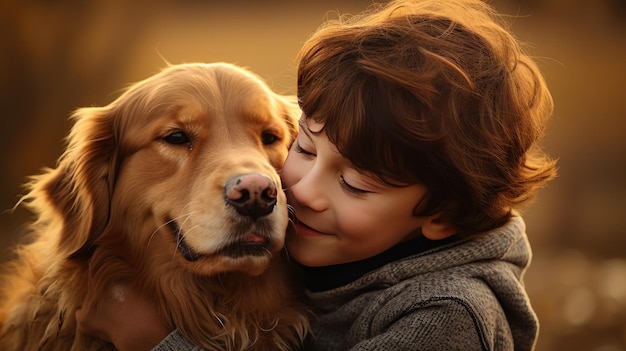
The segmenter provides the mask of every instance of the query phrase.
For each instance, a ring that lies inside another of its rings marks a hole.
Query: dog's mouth
[[[199,260],[204,257],[215,256],[227,256],[233,258],[237,258],[247,256],[258,256],[271,255],[271,243],[269,239],[261,235],[251,232],[241,236],[240,240],[232,242],[232,243],[211,254],[201,254],[196,252],[186,243],[184,234],[181,228],[174,220],[169,220],[168,224],[173,234],[179,251],[187,261],[194,262]]]

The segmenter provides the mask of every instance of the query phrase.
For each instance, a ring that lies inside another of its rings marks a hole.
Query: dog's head
[[[288,220],[285,196],[281,188],[277,170],[281,167],[297,132],[297,105],[290,99],[272,92],[257,76],[227,63],[175,65],[148,79],[132,86],[109,106],[79,109],[74,116],[75,124],[68,139],[68,148],[43,189],[48,199],[64,219],[60,250],[67,257],[79,259],[89,257],[97,247],[107,240],[120,240],[123,235],[132,256],[146,250],[173,260],[197,273],[206,275],[235,270],[258,274],[264,270],[273,254],[282,249]]]

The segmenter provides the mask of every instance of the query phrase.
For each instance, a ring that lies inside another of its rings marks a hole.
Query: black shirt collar
[[[342,264],[318,267],[308,267],[298,264],[304,275],[304,280],[306,288],[313,292],[318,292],[333,289],[351,283],[366,274],[385,265],[385,264],[429,250],[456,240],[456,235],[442,240],[431,240],[419,235],[417,238],[402,242],[375,256],[363,260]]]

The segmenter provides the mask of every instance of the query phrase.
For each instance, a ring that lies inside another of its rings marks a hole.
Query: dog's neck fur
[[[288,274],[284,255],[278,255],[264,273],[256,277],[242,272],[227,272],[212,276],[204,276],[192,273],[175,263],[175,258],[171,257],[167,267],[159,268],[157,263],[147,261],[143,266],[137,262],[131,263],[136,258],[121,258],[117,244],[116,249],[99,246],[89,261],[89,285],[94,305],[101,300],[104,294],[110,296],[118,283],[131,282],[138,291],[155,291],[151,296],[146,296],[157,306],[162,319],[172,329],[176,328],[197,345],[207,349],[232,350],[242,350],[254,345],[260,349],[291,350],[303,340],[308,323],[304,315],[282,314],[282,310],[303,309],[294,302],[300,300],[295,296],[294,281],[287,280]],[[122,277],[121,281],[107,281],[107,277]],[[291,300],[295,306],[286,306]],[[245,296],[234,300],[233,296]]]

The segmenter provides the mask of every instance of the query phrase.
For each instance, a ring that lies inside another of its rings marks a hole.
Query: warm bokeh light
[[[14,206],[28,175],[35,174],[44,166],[53,166],[63,147],[62,139],[69,129],[67,117],[76,107],[109,104],[127,84],[146,78],[167,63],[226,61],[247,67],[261,76],[278,92],[295,93],[294,59],[299,46],[332,10],[354,13],[366,8],[372,0],[319,1],[315,0],[221,1],[206,0],[106,1],[79,1],[5,0],[0,5],[0,69],[2,137],[0,141],[0,210],[9,210]],[[543,144],[548,153],[559,160],[560,177],[541,192],[536,204],[526,212],[528,233],[536,255],[526,278],[528,290],[541,322],[538,351],[561,350],[626,351],[626,236],[622,232],[626,226],[626,114],[626,3],[622,0],[493,0],[494,7],[511,15],[512,30],[538,59],[555,99],[555,115]],[[12,213],[0,215],[0,260],[4,260],[30,215],[21,208]]]

